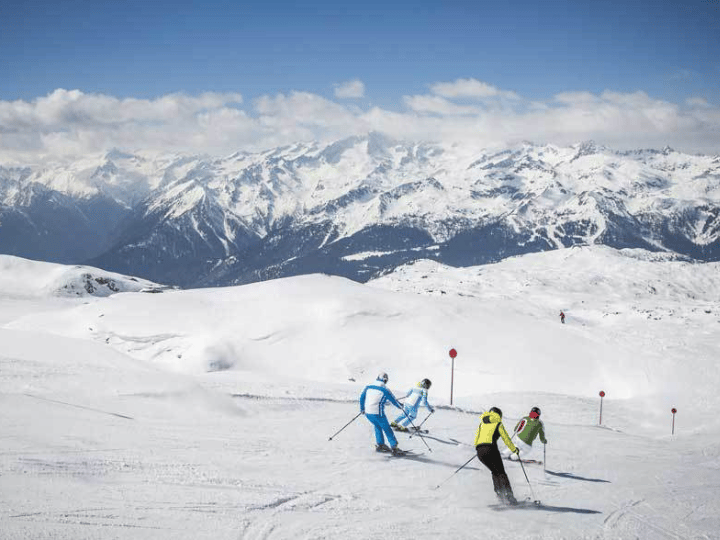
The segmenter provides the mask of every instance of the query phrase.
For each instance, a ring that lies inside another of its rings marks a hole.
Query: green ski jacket
[[[522,418],[515,427],[514,432],[517,434],[518,438],[528,445],[531,445],[535,439],[539,434],[542,444],[547,444],[542,421],[536,418],[536,419],[527,416]]]

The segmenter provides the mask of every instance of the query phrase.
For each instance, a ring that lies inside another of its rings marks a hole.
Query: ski
[[[385,456],[389,458],[394,457],[417,457],[425,454],[423,453],[418,453],[412,450],[396,450],[394,453],[389,447],[379,448],[376,447],[376,452],[385,454]]]
[[[522,463],[527,464],[543,464],[543,460],[527,459],[519,459],[521,460],[513,459],[506,457],[505,460],[517,463],[518,461],[522,461]]]
[[[417,453],[411,450],[400,450],[393,452],[389,447],[379,448],[376,447],[376,452],[386,454],[386,457],[414,457],[423,455],[425,453]]]
[[[523,500],[525,501],[520,501],[516,504],[492,504],[488,507],[496,511],[500,511],[516,509],[537,509],[541,510],[545,508],[541,501],[537,500]]]
[[[389,453],[385,456],[388,458],[414,458],[419,457],[424,455],[424,452],[418,453],[411,451],[402,451],[395,453]]]
[[[428,434],[430,430],[424,429],[403,429],[393,428],[394,431],[402,433],[415,434]]]

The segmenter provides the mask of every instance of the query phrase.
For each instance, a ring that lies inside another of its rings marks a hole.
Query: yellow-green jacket
[[[480,418],[480,423],[475,438],[474,445],[487,444],[496,444],[497,439],[501,437],[507,446],[512,452],[516,452],[516,447],[511,440],[501,420],[500,415],[494,412],[484,412]]]

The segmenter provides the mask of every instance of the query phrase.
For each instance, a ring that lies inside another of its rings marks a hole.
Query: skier
[[[519,441],[519,445],[524,455],[531,451],[533,442],[539,434],[540,440],[543,444],[548,444],[544,432],[544,426],[540,418],[541,412],[538,407],[533,407],[528,416],[523,417],[515,426],[514,433],[517,437]],[[507,456],[512,460],[512,453]]]
[[[431,381],[426,378],[416,384],[416,386],[410,389],[406,395],[400,399],[405,399],[404,404],[403,413],[396,418],[390,426],[399,431],[408,431],[407,427],[417,416],[419,407],[424,406],[429,410],[431,414],[435,412],[434,408],[427,402],[428,391],[431,385]]]
[[[400,404],[391,392],[385,386],[388,380],[388,373],[381,372],[374,383],[365,387],[360,397],[360,410],[374,427],[376,440],[376,451],[391,452],[396,455],[402,455],[404,452],[398,448],[398,443],[385,415],[384,408],[387,400],[396,407],[402,410],[402,404]],[[387,437],[390,447],[385,444],[384,433]]]
[[[564,312],[561,311],[560,314],[560,319],[562,324],[566,323],[565,322],[565,316]]]
[[[497,439],[501,437],[508,448],[515,454],[519,454],[519,449],[514,445],[502,423],[502,412],[498,407],[493,407],[488,411],[482,414],[480,418],[480,424],[477,431],[474,442],[479,460],[491,471],[494,490],[500,501],[507,504],[516,505],[517,501],[513,493],[509,480],[505,471],[502,458],[497,445]]]

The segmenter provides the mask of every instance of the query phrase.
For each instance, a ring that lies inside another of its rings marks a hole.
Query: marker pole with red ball
[[[451,379],[450,404],[452,407],[453,403],[453,396],[454,374],[454,360],[457,355],[457,351],[453,348],[449,350],[449,355],[451,358]]]
[[[672,416],[672,430],[671,434],[674,435],[674,434],[675,414],[677,413],[677,409],[676,408],[672,408],[671,410]]]
[[[602,409],[603,399],[605,395],[605,393],[604,391],[600,391],[599,394],[600,398],[600,404],[599,421],[599,425],[602,425]]]

